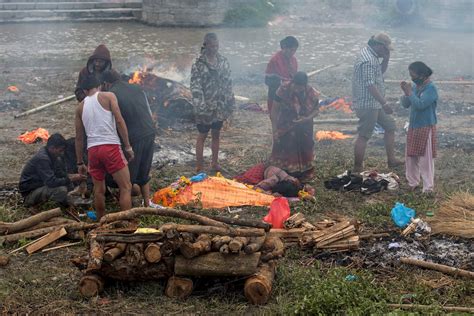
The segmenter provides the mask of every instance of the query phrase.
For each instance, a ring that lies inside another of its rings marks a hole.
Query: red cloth
[[[284,228],[284,222],[289,218],[290,214],[290,209],[289,204],[287,199],[283,197],[279,197],[274,199],[270,206],[270,210],[268,214],[264,218],[263,220],[268,223],[272,224],[272,228]]]
[[[275,74],[281,77],[282,80],[287,81],[291,80],[296,73],[298,68],[298,64],[296,58],[293,56],[288,60],[283,54],[281,50],[274,55],[273,55],[268,64],[265,73],[266,75],[270,75]]]
[[[116,172],[127,166],[127,162],[120,146],[121,145],[114,145],[108,144],[106,145],[100,145],[92,147],[88,149],[88,168],[89,173],[95,180],[100,181],[104,181],[106,172],[107,173],[112,175]]]
[[[433,126],[428,126],[420,128],[409,128],[407,135],[407,156],[424,156],[426,150],[426,146],[430,132],[432,137],[432,157],[435,158],[436,156],[436,146],[437,142],[436,133],[436,125],[431,125]]]
[[[234,177],[235,180],[240,182],[242,183],[254,185],[258,184],[260,181],[264,180],[264,174],[266,167],[267,166],[263,163],[259,163],[246,171],[245,172]]]

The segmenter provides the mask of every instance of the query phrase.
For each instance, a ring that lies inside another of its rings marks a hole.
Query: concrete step
[[[137,8],[113,8],[109,9],[94,9],[58,10],[0,10],[0,22],[10,23],[11,22],[38,22],[61,21],[93,21],[116,20],[131,20],[140,18],[142,9]]]
[[[112,2],[84,1],[82,2],[29,2],[7,3],[0,3],[0,10],[73,10],[78,9],[82,10],[91,9],[101,9],[124,8],[141,8],[142,4],[139,2]]]
[[[52,3],[57,2],[55,3],[64,2],[71,2],[75,3],[86,2],[90,2],[111,3],[130,3],[134,2],[142,4],[142,0],[97,0],[93,1],[89,0],[41,0],[0,0],[0,4],[13,3],[46,3],[44,2]]]

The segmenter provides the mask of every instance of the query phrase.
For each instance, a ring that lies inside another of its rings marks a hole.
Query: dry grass
[[[439,210],[434,218],[429,221],[433,231],[433,233],[452,235],[467,238],[474,238],[474,196],[468,192],[459,192],[454,194],[447,200],[442,203]]]

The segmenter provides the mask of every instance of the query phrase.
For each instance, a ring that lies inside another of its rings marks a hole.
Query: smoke
[[[87,58],[98,44],[105,43],[111,51],[114,68],[127,74],[145,66],[151,67],[156,74],[188,84],[191,65],[199,54],[204,34],[211,31],[218,33],[220,41],[220,52],[230,60],[235,85],[251,85],[252,89],[264,90],[263,77],[266,65],[273,54],[279,50],[279,41],[288,34],[298,38],[300,46],[296,54],[300,70],[309,72],[334,63],[341,66],[325,71],[312,80],[312,84],[319,86],[330,96],[344,96],[349,94],[352,66],[359,49],[365,45],[369,37],[379,31],[384,30],[392,36],[396,49],[393,53],[386,79],[408,78],[407,65],[416,60],[422,60],[435,70],[435,78],[449,80],[458,78],[469,79],[474,78],[472,32],[472,5],[473,1],[463,0],[452,0],[414,1],[422,6],[416,12],[423,15],[438,9],[438,14],[430,14],[423,20],[424,26],[414,24],[393,26],[383,20],[375,21],[375,17],[393,13],[395,0],[355,0],[349,1],[297,0],[291,1],[285,0],[282,12],[266,26],[241,28],[221,27],[211,29],[201,28],[158,28],[132,22],[126,23],[28,24],[2,25],[0,32],[0,60],[10,74],[2,74],[2,84],[6,86],[15,84],[24,92],[24,82],[30,83],[26,91],[37,89],[51,89],[45,95],[67,94],[73,91],[78,71],[85,66]],[[39,80],[33,81],[34,77],[55,82],[55,87],[35,87]],[[433,25],[436,29],[428,28],[432,20],[445,21]],[[462,32],[458,31],[459,26],[469,26]]]

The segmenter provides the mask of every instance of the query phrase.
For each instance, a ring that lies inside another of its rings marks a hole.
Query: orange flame
[[[8,86],[7,90],[11,92],[15,92],[15,93],[19,92],[19,89],[15,86],[11,85],[13,86]]]
[[[139,69],[133,73],[132,77],[129,79],[129,83],[132,84],[137,84],[139,85],[143,83],[143,79],[145,76],[146,71],[147,73],[148,67],[146,66],[142,67],[138,67]]]
[[[340,98],[325,106],[320,107],[320,111],[324,111],[330,108],[334,108],[334,109],[343,111],[345,113],[352,113],[352,111],[350,107],[352,105],[343,98]]]
[[[141,84],[143,76],[141,71],[135,71],[132,76],[133,77],[129,79],[129,83],[132,84]]]
[[[351,138],[351,136],[350,135],[346,135],[340,132],[336,131],[318,131],[315,133],[315,137],[317,141],[326,140],[341,140],[349,138]]]

